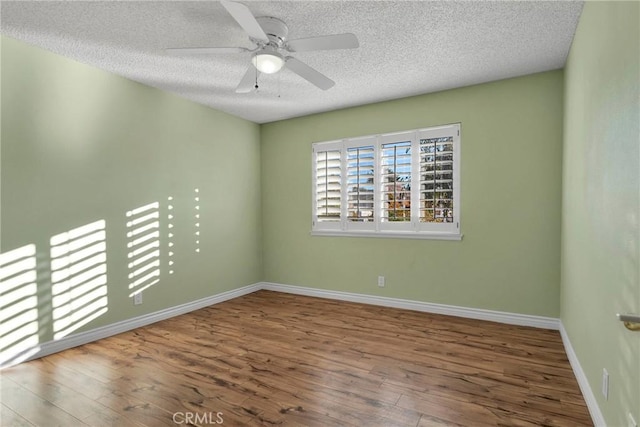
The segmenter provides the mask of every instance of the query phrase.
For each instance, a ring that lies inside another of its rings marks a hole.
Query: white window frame
[[[461,185],[460,174],[461,155],[460,142],[461,127],[460,123],[441,126],[322,142],[312,143],[312,227],[311,234],[315,236],[380,237],[419,239],[462,240],[460,215],[461,211],[460,189]],[[452,222],[430,223],[420,221],[420,139],[453,136],[453,215]],[[411,166],[410,221],[383,221],[383,186],[381,168],[382,144],[411,140]],[[347,153],[349,148],[359,147],[374,146],[374,208],[373,221],[365,222],[350,221],[348,217],[347,176]],[[317,217],[316,188],[316,162],[318,153],[327,151],[341,151],[341,210],[340,221],[319,221]]]

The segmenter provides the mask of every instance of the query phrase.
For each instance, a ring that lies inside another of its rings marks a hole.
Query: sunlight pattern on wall
[[[168,231],[167,235],[168,239],[168,258],[169,274],[174,274],[173,266],[174,264],[173,256],[174,256],[173,248],[174,244],[173,239],[174,236],[173,231],[174,223],[173,225],[174,214],[173,197],[169,195],[168,200],[168,207],[167,205],[168,212],[167,216],[168,222]]]
[[[194,231],[195,237],[195,252],[198,253],[200,252],[200,199],[199,190],[197,187],[194,191],[195,194],[194,199],[194,205],[195,233]]]
[[[106,237],[106,224],[104,220],[100,220],[54,236],[50,240],[53,321],[54,339],[59,339],[104,314],[108,311],[107,290]]]
[[[130,297],[158,283],[160,275],[160,223],[159,202],[154,202],[132,210],[126,213],[127,219],[128,256],[129,282]]]
[[[36,246],[32,244],[4,253],[0,255],[0,366],[6,366],[19,363],[39,351],[37,295],[36,272]]]

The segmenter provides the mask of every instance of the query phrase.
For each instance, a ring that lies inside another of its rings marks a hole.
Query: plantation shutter
[[[374,141],[359,141],[346,149],[346,174],[347,220],[349,228],[367,228],[372,227],[374,219],[375,161],[375,151],[373,143],[366,144]],[[360,145],[364,142],[366,145]]]
[[[461,240],[460,228],[460,123],[442,126],[316,143],[312,145],[313,183],[312,234],[330,236],[348,235],[352,236],[416,238],[430,238],[446,240]]]
[[[393,223],[395,229],[399,223],[411,223],[412,163],[413,141],[415,132],[406,132],[399,134],[381,136],[380,155],[380,175],[381,221],[383,226],[387,223]]]
[[[314,185],[314,225],[318,228],[340,228],[342,201],[341,193],[342,191],[342,167],[341,152],[338,146],[334,143],[327,143],[314,145],[314,162],[315,166]]]
[[[452,125],[419,132],[419,148],[420,152],[419,173],[420,184],[419,197],[419,223],[429,230],[429,224],[450,224],[452,229],[457,228],[457,219],[459,215],[459,208],[457,202],[459,190],[454,183],[459,183],[456,177],[460,174],[457,169],[458,159],[457,147],[459,139],[459,125]]]

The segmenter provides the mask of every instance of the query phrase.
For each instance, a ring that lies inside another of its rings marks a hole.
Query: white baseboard
[[[560,326],[559,319],[555,318],[471,308],[394,298],[352,293],[280,284],[276,283],[261,282],[261,289],[308,296],[340,300],[389,307],[462,317],[516,325],[558,330]]]
[[[560,332],[566,353],[575,376],[579,385],[581,391],[586,403],[593,422],[595,427],[606,427],[606,423],[587,378],[581,366],[578,358],[572,346],[567,333],[561,321],[560,324]]]
[[[257,283],[152,313],[108,325],[53,341],[42,343],[37,352],[33,353],[26,361],[38,358],[144,326],[264,289],[279,292],[331,299],[404,309],[517,325],[556,330],[560,331],[564,347],[595,426],[606,427],[605,421],[588,381],[561,321],[554,318],[472,308],[361,294],[265,282]]]
[[[47,342],[40,344],[38,351],[23,361],[35,359],[101,339],[116,335],[124,332],[196,310],[254,292],[261,289],[261,284],[257,283],[228,291],[208,297],[137,317],[118,322],[108,325],[65,337],[57,340]],[[1,367],[3,368],[8,367],[9,365]]]
[[[472,308],[369,295],[319,289],[265,282],[260,282],[254,284],[162,310],[72,335],[56,340],[43,343],[25,355],[25,358],[15,359],[8,364],[0,367],[4,368],[17,363],[42,357],[124,332],[238,297],[263,289],[280,292],[361,303],[389,307],[462,317],[518,325],[558,330],[560,326],[559,320],[553,318]]]

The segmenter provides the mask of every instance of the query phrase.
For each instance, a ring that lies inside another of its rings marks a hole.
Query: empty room
[[[0,5],[0,114],[0,426],[48,426],[588,426],[637,427],[640,422],[640,1],[256,1],[3,1]]]

